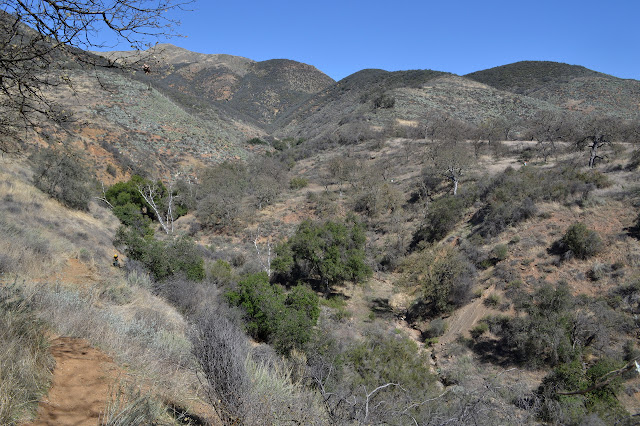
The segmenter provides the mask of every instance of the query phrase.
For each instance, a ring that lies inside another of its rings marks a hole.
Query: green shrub
[[[470,333],[473,339],[478,339],[480,336],[489,331],[489,327],[487,323],[485,322],[480,322],[470,330]]]
[[[463,218],[466,207],[466,202],[464,198],[457,196],[446,196],[438,199],[430,204],[428,212],[423,225],[414,234],[411,245],[414,249],[423,241],[427,243],[431,243],[443,239]]]
[[[295,190],[296,190],[304,188],[308,185],[308,181],[306,178],[302,177],[294,177],[290,179],[289,185],[290,189]]]
[[[109,203],[113,206],[113,213],[124,225],[133,227],[140,230],[141,233],[149,233],[148,227],[151,220],[157,220],[156,213],[146,201],[138,189],[148,186],[153,186],[157,189],[154,198],[155,203],[161,212],[165,212],[168,208],[169,196],[173,194],[173,202],[172,211],[174,221],[188,212],[188,208],[189,200],[174,188],[169,195],[169,190],[161,181],[153,182],[138,175],[133,175],[128,181],[115,183],[105,191],[105,197]],[[175,187],[187,192],[182,182],[181,184]]]
[[[544,402],[540,414],[542,420],[556,423],[561,420],[565,422],[578,423],[588,415],[594,413],[602,419],[606,419],[616,425],[620,420],[628,418],[628,414],[615,396],[621,391],[622,378],[618,376],[607,377],[608,373],[614,371],[623,366],[623,362],[604,357],[598,360],[586,370],[580,360],[576,360],[558,365],[543,380],[537,392],[542,398]],[[570,392],[581,392],[573,395],[561,395]]]
[[[271,142],[273,148],[279,151],[284,151],[288,149],[292,148],[303,143],[304,139],[301,138],[297,140],[291,137],[280,140],[275,140]]]
[[[280,353],[287,354],[295,348],[301,349],[310,338],[318,319],[320,310],[319,307],[318,297],[314,292],[304,285],[298,285],[290,290],[286,295],[284,302],[284,311],[277,325],[275,334],[272,339],[274,348]]]
[[[252,145],[267,145],[267,143],[263,140],[257,137],[255,137],[248,140],[247,139],[247,144]]]
[[[123,225],[130,227],[138,231],[142,235],[154,233],[150,227],[151,221],[149,217],[143,214],[141,208],[133,203],[127,203],[123,205],[115,205],[111,212],[118,218]]]
[[[229,285],[234,282],[236,278],[231,265],[227,262],[218,258],[214,263],[209,265],[207,269],[207,274],[208,278],[218,286],[224,287]]]
[[[121,206],[125,206],[130,204],[136,207],[139,211],[151,209],[150,207],[146,202],[138,190],[138,186],[142,186],[150,182],[149,181],[137,175],[133,175],[128,181],[115,183],[105,191],[105,197],[114,207]]]
[[[175,273],[183,272],[189,280],[201,281],[205,276],[204,261],[193,241],[187,237],[181,237],[169,243],[157,240],[151,235],[142,235],[134,229],[121,226],[117,231],[114,245],[121,248],[130,258],[141,262],[153,276],[155,280],[161,280]]]
[[[245,326],[249,334],[254,338],[263,341],[268,341],[270,336],[276,332],[278,318],[284,310],[284,297],[282,288],[277,285],[273,285],[269,283],[269,279],[265,271],[260,273],[252,274],[239,281],[237,290],[231,291],[227,293],[227,297],[231,305],[239,306],[244,310],[245,316]]]
[[[561,240],[562,245],[575,256],[581,259],[585,259],[599,253],[603,248],[603,243],[599,236],[595,231],[588,229],[584,223],[579,222],[570,226],[564,235]]]
[[[498,244],[491,250],[490,255],[496,262],[505,260],[508,254],[508,246],[504,244]]]
[[[420,351],[417,344],[403,335],[387,333],[380,331],[373,331],[366,334],[362,340],[350,346],[342,358],[344,375],[339,386],[346,386],[352,399],[364,409],[364,396],[369,392],[382,384],[392,383],[400,386],[391,386],[372,394],[369,403],[369,418],[359,417],[355,412],[356,424],[393,424],[397,422],[397,410],[404,410],[416,418],[424,418],[425,413],[420,414],[419,404],[406,403],[415,399],[416,395],[424,396],[433,392],[433,385],[437,377],[431,373],[425,351]],[[339,422],[343,424],[350,424],[353,422]],[[339,391],[330,387],[330,391]],[[359,410],[362,415],[364,410]]]
[[[300,285],[295,287],[288,293],[284,293],[283,289],[277,284],[271,284],[266,273],[262,272],[255,274],[251,274],[239,282],[237,290],[228,292],[227,297],[230,304],[241,307],[245,314],[245,324],[247,331],[253,338],[271,343],[280,353],[287,354],[294,348],[301,348],[311,337],[312,330],[317,321],[319,314],[318,297],[309,289]]]
[[[352,346],[346,355],[346,360],[357,373],[358,377],[357,382],[367,386],[377,386],[381,383],[401,383],[405,387],[414,391],[426,388],[435,381],[435,376],[431,373],[424,354],[420,352],[417,344],[406,337],[398,334],[389,334],[381,332],[370,332],[363,341]]]
[[[195,243],[188,237],[181,237],[168,244],[166,254],[170,260],[172,274],[179,271],[185,273],[187,278],[194,281],[200,281],[205,278],[204,261]]]
[[[483,302],[485,306],[495,308],[500,304],[500,296],[497,294],[493,293],[487,297]]]
[[[364,227],[352,216],[344,223],[328,221],[323,224],[317,224],[307,220],[301,223],[295,233],[288,241],[277,246],[276,251],[277,256],[272,263],[272,267],[285,282],[296,282],[301,279],[311,283],[318,283],[323,292],[328,293],[331,286],[338,284],[346,280],[357,281],[363,279],[371,274],[371,269],[366,265],[365,260],[364,246],[365,240]]]
[[[580,172],[576,173],[575,178],[587,184],[592,184],[599,189],[611,187],[613,183],[606,175],[599,171],[591,169],[585,172]]]
[[[475,269],[461,253],[454,247],[447,246],[437,249],[426,249],[409,257],[402,266],[403,273],[402,282],[412,285],[419,285],[421,294],[410,311],[411,316],[421,317],[437,315],[463,305],[470,300],[471,292],[475,278]]]

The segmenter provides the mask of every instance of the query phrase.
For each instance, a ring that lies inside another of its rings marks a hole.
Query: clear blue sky
[[[387,70],[428,69],[462,74],[523,60],[549,60],[578,65],[623,78],[640,79],[640,0],[536,0],[458,0],[424,1],[413,0],[371,1],[351,0],[299,1],[279,0],[264,1],[244,0],[219,2],[214,0],[198,0],[190,7],[196,11],[180,14],[181,25],[178,31],[187,37],[172,39],[171,43],[199,53],[224,53],[246,57],[257,61],[280,58],[292,59],[312,65],[337,80],[364,68],[379,68]]]

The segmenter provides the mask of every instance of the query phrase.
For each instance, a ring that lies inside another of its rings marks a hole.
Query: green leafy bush
[[[295,234],[286,242],[276,247],[277,256],[272,263],[272,267],[285,282],[296,282],[302,280],[312,283],[318,283],[326,294],[332,286],[347,280],[358,281],[365,278],[371,274],[371,269],[366,265],[364,249],[365,237],[363,226],[352,216],[344,223],[328,221],[323,224],[317,224],[307,220],[300,224]]]
[[[420,296],[410,310],[410,316],[419,318],[427,316],[432,316],[449,311],[464,304],[470,300],[475,277],[475,269],[457,248],[448,246],[437,249],[427,249],[409,256],[402,266],[403,277],[401,281],[407,285],[420,285]]]
[[[290,179],[289,185],[290,189],[295,190],[296,190],[304,188],[308,185],[308,181],[306,178],[302,177],[294,177]]]
[[[583,223],[579,222],[570,226],[564,235],[561,240],[562,245],[575,256],[581,259],[585,259],[598,253],[602,250],[603,246],[602,240],[596,232],[587,228],[587,226]]]
[[[423,225],[414,234],[411,245],[414,249],[422,242],[431,243],[443,239],[463,218],[467,206],[466,201],[463,197],[455,196],[446,196],[438,199],[430,204],[428,212]]]
[[[248,140],[247,139],[247,144],[252,145],[267,145],[267,142],[257,137],[255,137]]]
[[[266,272],[249,275],[239,282],[236,290],[226,293],[230,304],[241,307],[245,314],[245,323],[247,331],[253,338],[271,343],[280,353],[287,354],[294,348],[300,348],[310,339],[313,327],[316,323],[319,315],[318,297],[309,289],[301,285],[292,288],[288,294],[277,284],[271,284]]]
[[[218,259],[214,263],[209,265],[207,269],[207,275],[210,281],[211,281],[220,287],[228,286],[236,280],[236,277],[230,264],[224,260]]]
[[[160,280],[178,272],[186,273],[187,279],[201,281],[205,276],[204,261],[192,240],[187,237],[181,237],[169,243],[157,240],[151,235],[142,235],[134,229],[121,226],[117,231],[114,243],[115,247],[121,247],[128,257],[141,262],[153,276],[155,280]]]
[[[475,326],[471,329],[470,333],[473,339],[478,339],[480,336],[489,331],[489,327],[487,323],[485,322],[480,322]]]
[[[169,196],[173,195],[173,205],[172,207],[173,219],[177,219],[188,212],[187,204],[188,200],[180,195],[177,189],[172,190],[173,194],[169,194],[169,190],[161,181],[153,182],[138,175],[134,175],[127,181],[114,184],[105,191],[105,197],[109,203],[113,206],[113,214],[126,226],[130,226],[136,228],[143,234],[151,232],[149,227],[151,220],[157,220],[156,214],[148,203],[146,202],[139,189],[148,186],[155,186],[157,189],[154,199],[160,211],[167,211],[169,200]],[[186,191],[187,190],[182,183],[176,187]]]
[[[488,307],[495,308],[499,305],[501,300],[499,295],[495,293],[493,293],[487,297],[484,301],[484,305]]]
[[[542,420],[554,423],[579,423],[590,414],[596,413],[601,419],[605,419],[615,425],[620,420],[628,418],[628,414],[615,396],[621,391],[622,378],[618,376],[608,376],[609,373],[623,367],[623,362],[603,357],[586,369],[579,359],[558,365],[543,380],[537,391],[543,401],[539,415]]]
[[[496,262],[502,261],[505,260],[508,254],[508,246],[504,244],[499,244],[495,246],[494,246],[490,253],[491,258]]]

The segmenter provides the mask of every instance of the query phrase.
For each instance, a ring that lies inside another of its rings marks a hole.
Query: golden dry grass
[[[89,212],[69,210],[31,185],[30,171],[25,160],[2,158],[0,162],[0,270],[0,283],[17,282],[29,303],[35,308],[35,314],[49,326],[54,334],[86,338],[89,342],[114,358],[146,393],[163,402],[169,402],[188,409],[192,406],[202,407],[200,385],[194,371],[186,321],[176,310],[143,286],[144,277],[134,277],[128,280],[124,270],[115,268],[111,265],[114,248],[112,242],[119,223],[109,210],[92,201]],[[15,367],[14,362],[21,362],[18,358],[8,356],[2,366],[3,372]],[[2,386],[0,390],[0,402],[12,399]]]

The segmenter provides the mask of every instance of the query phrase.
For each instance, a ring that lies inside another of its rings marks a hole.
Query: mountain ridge
[[[159,45],[148,51],[139,53],[135,61],[129,63],[135,72],[124,72],[113,82],[121,93],[143,93],[144,90],[128,88],[127,81],[136,82],[156,91],[163,96],[127,96],[127,102],[114,106],[120,109],[112,114],[105,108],[104,119],[122,121],[118,126],[123,134],[140,132],[135,120],[128,125],[124,108],[145,112],[145,129],[159,129],[137,136],[137,146],[145,149],[137,156],[144,158],[159,143],[163,152],[181,152],[205,162],[240,157],[257,148],[245,142],[256,137],[266,140],[290,138],[324,144],[351,144],[383,135],[425,138],[424,127],[438,117],[450,117],[469,127],[477,127],[493,120],[514,121],[516,134],[522,134],[526,121],[542,114],[582,116],[597,112],[629,121],[640,117],[640,81],[621,79],[578,66],[546,61],[525,61],[480,71],[462,76],[442,71],[426,70],[388,71],[377,69],[363,69],[336,82],[312,65],[285,59],[260,61],[224,54],[201,54],[171,45]],[[180,109],[185,129],[170,125],[171,115],[163,111]],[[133,52],[102,53],[113,60],[132,58]],[[147,60],[151,67],[150,74],[142,73],[142,64]],[[207,123],[207,131],[195,131],[196,123]],[[121,148],[126,150],[129,138],[122,138]],[[163,122],[153,124],[154,117],[159,117]],[[168,100],[175,106],[160,105]]]

